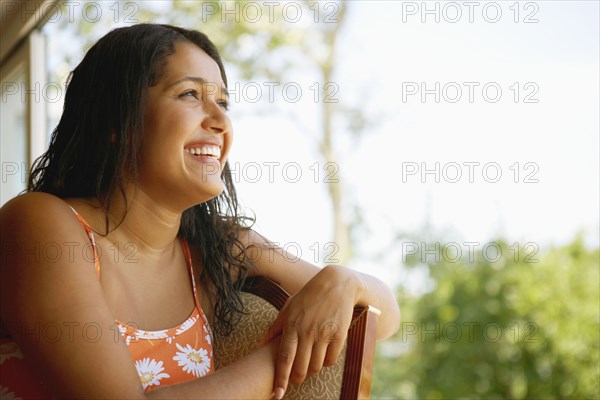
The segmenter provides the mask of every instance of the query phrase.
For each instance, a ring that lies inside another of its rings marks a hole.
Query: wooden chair
[[[356,306],[354,310],[352,321],[344,348],[335,365],[323,368],[319,374],[308,378],[300,385],[290,384],[284,397],[288,400],[307,399],[369,399],[375,347],[376,323],[379,311],[373,307]],[[247,279],[241,296],[248,314],[243,316],[230,335],[225,337],[217,336],[215,340],[215,359],[217,369],[231,363],[253,351],[277,316],[289,295],[284,289],[274,282],[263,277]]]

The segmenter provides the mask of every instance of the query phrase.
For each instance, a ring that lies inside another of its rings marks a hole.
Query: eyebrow
[[[168,86],[167,85],[166,91],[167,90],[183,82],[190,81],[199,84],[214,84],[213,82],[209,82],[204,79],[205,78],[188,76],[178,80]],[[225,86],[221,86],[220,89],[229,99],[230,95],[229,92]]]

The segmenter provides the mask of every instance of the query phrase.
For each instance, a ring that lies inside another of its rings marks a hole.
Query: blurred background
[[[66,78],[92,44],[113,28],[141,22],[161,22],[204,31],[220,49],[227,70],[236,140],[229,160],[240,199],[247,213],[256,216],[255,229],[282,246],[292,255],[322,266],[335,262],[379,277],[396,290],[402,313],[402,328],[392,339],[378,344],[372,398],[600,398],[599,121],[599,3],[595,1],[504,1],[500,2],[322,1],[172,1],[38,1],[25,6],[2,0],[1,205],[24,188],[29,164],[46,148],[50,134],[60,118]]]

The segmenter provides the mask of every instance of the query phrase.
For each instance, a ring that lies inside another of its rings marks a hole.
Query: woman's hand
[[[282,333],[275,369],[274,395],[276,399],[280,399],[286,391],[289,379],[294,383],[302,383],[307,376],[318,374],[322,367],[335,364],[342,350],[352,318],[353,308],[357,303],[364,289],[358,275],[352,270],[339,266],[327,266],[319,272],[297,293],[288,299],[263,341],[265,343],[278,334]]]
[[[276,361],[274,389],[277,398],[281,398],[290,380],[295,383],[301,383],[306,376],[318,373],[321,368],[335,363],[344,345],[355,305],[373,306],[381,311],[377,324],[377,340],[386,339],[398,331],[400,322],[400,310],[394,295],[387,285],[377,278],[340,266],[328,266],[322,269],[301,259],[293,261],[295,257],[289,254],[282,248],[250,229],[239,237],[248,249],[256,250],[253,259],[254,268],[249,271],[251,275],[258,276],[262,275],[277,283],[289,293],[294,294],[286,303],[263,341],[265,343],[281,332],[282,337]]]

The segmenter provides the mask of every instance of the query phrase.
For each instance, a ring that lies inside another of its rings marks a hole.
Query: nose
[[[209,131],[216,134],[222,134],[228,130],[229,123],[229,119],[221,107],[213,102],[208,102],[205,105],[206,115],[201,124],[204,130]]]

